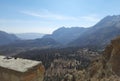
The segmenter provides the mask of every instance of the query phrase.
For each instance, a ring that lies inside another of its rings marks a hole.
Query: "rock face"
[[[79,81],[120,81],[120,37],[117,38],[111,41],[111,44],[106,47],[104,51],[103,55],[98,58],[95,59],[87,69],[84,73],[86,74],[82,77],[81,78]]]
[[[112,53],[111,58],[111,63],[112,69],[119,77],[120,75],[120,37],[118,37],[118,38],[112,41],[112,45],[113,47],[112,52],[111,55]]]
[[[45,70],[44,67],[40,61],[27,60],[27,59],[14,58],[2,56],[0,56],[0,81],[43,81],[44,75]]]

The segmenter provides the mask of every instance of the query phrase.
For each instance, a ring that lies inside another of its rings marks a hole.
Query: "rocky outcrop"
[[[111,63],[112,69],[115,73],[116,74],[119,76],[120,76],[120,37],[119,37],[114,40],[112,40],[112,45],[113,47],[112,52],[111,55],[112,53],[111,58]]]
[[[45,69],[44,66],[43,66],[41,61],[35,61],[26,59],[16,58],[1,56],[0,57],[0,81],[43,81]]]
[[[111,45],[110,43],[105,49],[103,55],[101,55],[98,59],[97,57],[85,71],[84,74],[83,78],[82,76],[79,81],[120,81],[120,37],[117,38],[111,41]]]

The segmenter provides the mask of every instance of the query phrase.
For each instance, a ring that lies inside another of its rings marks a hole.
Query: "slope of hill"
[[[98,47],[102,47],[106,45],[110,42],[110,40],[120,35],[120,17],[119,15],[117,16],[108,16],[103,19],[94,26],[90,28],[88,28],[88,30],[84,32],[84,34],[80,36],[75,40],[70,43],[68,44],[72,46],[89,47],[93,47],[91,46]]]
[[[0,31],[0,45],[4,45],[17,41],[15,40],[19,40],[19,38],[18,38],[13,34],[9,34],[3,31]]]
[[[112,39],[120,35],[120,15],[115,15],[111,16],[107,16],[104,18],[99,22],[95,25],[91,27],[88,28],[76,27],[67,28],[63,27],[56,30],[50,35],[47,35],[42,38],[46,38],[48,37],[52,38],[58,42],[67,46],[73,46],[77,47],[75,46],[84,47],[99,47],[97,48],[101,47],[105,47],[110,41]]]
[[[34,39],[41,38],[46,34],[36,33],[18,33],[20,34],[15,34],[17,37],[23,40],[27,40]]]
[[[62,27],[56,30],[50,35],[47,35],[43,37],[46,38],[52,38],[57,41],[61,43],[62,44],[66,44],[74,40],[84,33],[86,30],[86,28],[80,27],[74,27],[68,28]]]

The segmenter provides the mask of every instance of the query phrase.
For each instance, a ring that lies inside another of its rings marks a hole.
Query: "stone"
[[[41,61],[35,61],[26,59],[16,58],[18,59],[13,58],[9,58],[9,59],[4,56],[0,56],[0,81],[43,81],[45,69],[44,66],[43,66]]]

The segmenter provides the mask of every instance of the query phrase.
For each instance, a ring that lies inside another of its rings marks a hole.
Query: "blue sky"
[[[68,27],[73,27],[77,26],[82,27],[90,27],[97,23],[99,21],[104,17],[108,15],[120,15],[120,0],[0,0],[0,30],[2,30],[11,33],[25,33],[29,32],[44,33],[51,33],[56,29],[63,26]]]

